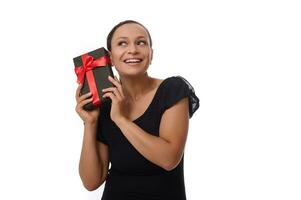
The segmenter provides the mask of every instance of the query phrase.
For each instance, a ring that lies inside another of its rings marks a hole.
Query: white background
[[[164,78],[174,75],[182,75],[192,84],[200,100],[200,108],[191,119],[189,133],[185,151],[185,181],[188,200],[255,200],[279,199],[288,200],[301,200],[301,75],[300,71],[301,63],[301,8],[298,1],[281,0],[224,1],[220,0],[200,1],[115,1],[111,0],[59,1],[12,0],[0,2],[0,49],[1,67],[0,88],[1,93],[0,104],[0,199],[51,199],[94,200],[101,198],[103,186],[91,193],[84,189],[78,174],[78,165],[84,126],[75,111],[75,91],[77,87],[72,58],[86,52],[106,45],[106,37],[111,28],[120,21],[127,19],[134,19],[144,24],[150,31],[153,39],[154,59],[148,73],[153,77]]]

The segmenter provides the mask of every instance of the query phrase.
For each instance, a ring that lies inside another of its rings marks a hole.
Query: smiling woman
[[[199,106],[199,100],[193,88],[187,80],[180,76],[171,76],[162,80],[148,75],[147,70],[151,62],[153,53],[151,36],[146,28],[141,24],[135,21],[127,20],[116,25],[109,34],[107,40],[107,47],[109,51],[112,63],[118,72],[120,80],[115,77],[108,77],[115,87],[103,89],[104,97],[112,99],[103,103],[99,110],[88,112],[82,109],[82,105],[91,98],[87,95],[79,96],[80,85],[77,91],[76,98],[78,103],[76,110],[85,123],[83,144],[79,166],[79,172],[84,186],[91,191],[96,189],[104,183],[105,185],[102,200],[145,200],[149,199],[164,200],[186,200],[183,165],[184,165],[184,149],[188,132],[189,120]],[[112,164],[109,170],[109,163]]]
[[[108,41],[108,50],[110,51],[112,63],[115,67],[119,74],[123,77],[127,78],[134,77],[145,77],[146,71],[150,64],[152,59],[152,44],[149,32],[147,31],[145,27],[139,24],[133,22],[131,23],[124,23],[116,28],[109,34]],[[132,65],[134,67],[128,67]]]

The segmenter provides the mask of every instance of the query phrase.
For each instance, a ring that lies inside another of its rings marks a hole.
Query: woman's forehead
[[[128,24],[125,24],[117,28],[115,32],[113,37],[114,39],[134,37],[137,38],[137,37],[141,38],[143,37],[147,38],[148,36],[146,31],[143,27],[138,24],[132,23]]]

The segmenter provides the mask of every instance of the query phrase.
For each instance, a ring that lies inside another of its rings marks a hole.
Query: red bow
[[[94,76],[92,70],[98,67],[104,67],[110,64],[110,60],[108,56],[104,56],[97,59],[95,59],[87,53],[81,56],[83,65],[81,66],[75,67],[75,72],[77,76],[77,82],[81,85],[84,81],[85,74],[88,82],[88,84],[89,88],[92,93],[92,99],[93,97],[92,103],[96,106],[98,106],[100,104],[100,100],[95,81]]]

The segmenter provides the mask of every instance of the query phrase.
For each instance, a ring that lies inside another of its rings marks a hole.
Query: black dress
[[[102,104],[97,134],[97,140],[108,145],[109,155],[109,160],[111,164],[101,200],[186,200],[183,167],[184,155],[177,167],[170,171],[167,171],[151,162],[138,152],[121,132],[119,128],[110,118],[111,101]],[[189,97],[189,113],[191,118],[193,114],[199,107],[199,99],[195,94],[193,88],[186,79],[180,76],[172,76],[163,80],[160,84],[147,110],[139,117],[132,122],[137,125],[148,133],[159,137],[159,129],[161,117],[165,110],[169,108],[184,97]]]

